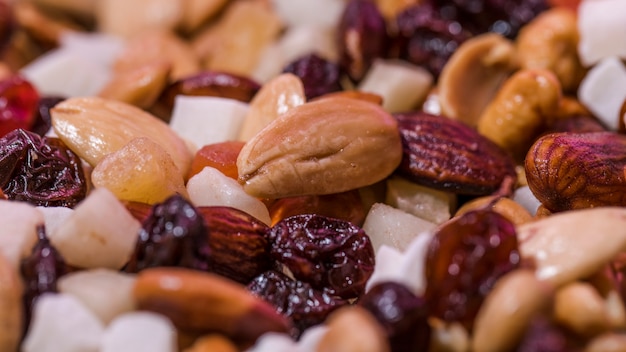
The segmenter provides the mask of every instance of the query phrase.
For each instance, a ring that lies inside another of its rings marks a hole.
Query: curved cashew
[[[551,71],[538,69],[519,71],[506,81],[494,100],[488,105],[478,121],[478,131],[512,154],[517,160],[522,160],[533,141],[546,125],[550,122],[559,106],[562,93],[559,81]]]
[[[442,71],[439,81],[439,98],[443,114],[449,117],[463,122],[471,126],[475,126],[483,110],[493,98],[504,81],[517,68],[515,49],[513,43],[498,34],[492,33],[478,36],[463,43],[450,59]]]
[[[592,336],[609,330],[610,324],[605,302],[596,289],[590,283],[577,282],[573,282],[561,288],[556,292],[554,306],[554,315],[556,320],[562,325],[583,336]]]
[[[521,66],[527,69],[546,69],[552,71],[558,78],[564,91],[572,92],[576,90],[586,72],[579,59],[578,52],[579,33],[577,27],[577,20],[575,12],[570,9],[557,7],[544,12],[523,28],[518,36],[516,44]]]
[[[21,339],[23,321],[22,284],[17,271],[1,253],[0,255],[0,351],[17,351]]]

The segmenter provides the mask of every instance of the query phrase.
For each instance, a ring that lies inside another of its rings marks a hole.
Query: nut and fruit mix
[[[626,351],[626,27],[626,0],[0,0],[0,351],[48,352],[365,351],[489,352],[494,351]]]

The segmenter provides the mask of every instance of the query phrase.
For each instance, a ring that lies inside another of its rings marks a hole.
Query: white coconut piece
[[[47,233],[52,233],[56,231],[56,229],[68,219],[74,211],[72,208],[64,207],[60,206],[56,207],[46,207],[40,206],[36,208],[43,214],[46,232]]]
[[[622,62],[617,56],[604,59],[590,70],[586,75],[580,85],[578,92],[579,100],[596,116],[600,119],[605,126],[611,130],[615,131],[619,128],[620,110],[626,96],[626,68]]]
[[[136,312],[125,314],[117,318],[109,325],[104,334],[101,347],[100,352],[175,352],[178,350],[177,345],[177,335],[176,330],[170,320],[159,314],[148,312]]]
[[[516,189],[513,195],[513,200],[521,205],[533,216],[536,214],[537,210],[541,203],[532,192],[528,186],[523,186]]]
[[[15,268],[19,267],[21,259],[31,254],[33,247],[37,241],[37,226],[44,225],[44,216],[37,208],[27,203],[15,201],[4,200],[0,200],[0,230],[0,251]]]
[[[582,63],[586,66],[590,66],[608,57],[615,56],[626,59],[626,41],[620,39],[626,31],[626,1],[620,0],[613,0],[591,1],[587,0],[580,3],[578,10],[578,26],[580,37],[578,52]]]
[[[346,1],[340,0],[271,0],[274,9],[284,23],[289,27],[304,26],[336,27],[346,5]]]

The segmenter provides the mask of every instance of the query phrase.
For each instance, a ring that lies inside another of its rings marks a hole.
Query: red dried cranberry
[[[347,4],[340,21],[338,29],[338,45],[341,57],[340,62],[342,67],[353,80],[357,81],[361,80],[370,67],[374,59],[382,57],[386,54],[389,41],[385,20],[375,3],[369,0],[351,0]]]
[[[137,272],[147,268],[166,266],[176,266],[206,271],[209,267],[208,261],[210,251],[207,238],[207,229],[202,216],[192,204],[179,195],[175,195],[168,198],[162,203],[153,206],[151,213],[143,223],[139,235],[134,254],[125,269],[128,272]]]
[[[66,99],[67,98],[52,96],[47,97],[43,97],[39,99],[37,112],[35,117],[35,121],[31,131],[36,133],[41,136],[43,136],[50,130],[51,126],[51,120],[50,109],[52,108],[57,104]]]
[[[341,70],[338,64],[329,61],[315,54],[309,54],[294,61],[286,66],[283,71],[285,73],[291,73],[299,77],[302,81],[304,88],[306,98],[309,100],[325,94],[338,91],[342,89],[340,84]]]
[[[292,216],[282,220],[273,226],[269,233],[269,239],[271,246],[271,254],[275,260],[287,266],[297,279],[310,283],[313,287],[320,290],[327,289],[329,293],[345,298],[352,298],[360,296],[363,292],[366,283],[373,271],[375,261],[373,248],[369,238],[362,229],[346,221],[313,214],[305,214]]]
[[[274,306],[280,314],[284,315],[292,320],[296,330],[292,333],[298,337],[305,329],[323,322],[329,314],[338,308],[347,304],[347,301],[331,295],[325,291],[320,291],[313,288],[307,283],[300,281],[293,280],[280,272],[274,271],[268,271],[256,277],[247,287],[254,294],[260,297]]]
[[[532,319],[530,324],[520,342],[514,352],[534,352],[538,351],[547,352],[576,352],[584,350],[582,341],[561,327],[544,315],[539,315]]]
[[[400,57],[416,65],[424,67],[430,71],[437,78],[450,57],[465,40],[469,39],[471,35],[459,22],[442,17],[435,7],[427,3],[424,3],[407,8],[396,17],[397,35],[397,50]]]
[[[40,206],[59,206],[72,207],[85,198],[87,191],[87,186],[81,162],[78,156],[71,151],[60,139],[41,137],[37,134],[20,129],[16,129],[0,139],[0,188],[9,199],[28,202]]]
[[[392,352],[429,351],[431,328],[428,322],[428,310],[426,304],[426,300],[413,294],[407,287],[399,283],[391,282],[385,282],[376,285],[359,300],[358,304],[362,306],[372,314],[386,331],[390,344]]]
[[[41,295],[45,293],[57,293],[57,283],[59,278],[69,272],[64,260],[60,253],[56,250],[47,237],[43,226],[37,227],[38,241],[33,248],[32,253],[21,261],[20,266],[20,270],[24,284],[24,292],[23,299],[25,310],[26,323],[25,326],[28,326],[35,300]]]
[[[38,105],[39,95],[33,85],[19,75],[15,75],[0,81],[0,136],[3,136],[16,129],[21,129],[30,130],[33,126],[35,122],[35,116]]]
[[[427,281],[425,296],[428,302],[431,315],[435,316],[445,321],[459,321],[471,332],[474,319],[485,297],[500,277],[519,266],[520,262],[517,239],[514,225],[503,216],[491,210],[477,210],[462,215],[447,223],[438,230],[430,244],[427,252],[425,273]]]

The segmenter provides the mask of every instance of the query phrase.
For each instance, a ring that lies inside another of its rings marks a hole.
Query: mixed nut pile
[[[0,0],[0,351],[434,351],[626,351],[626,288],[624,258],[626,251],[626,101],[626,44],[619,42],[626,22],[626,3],[620,0]]]

